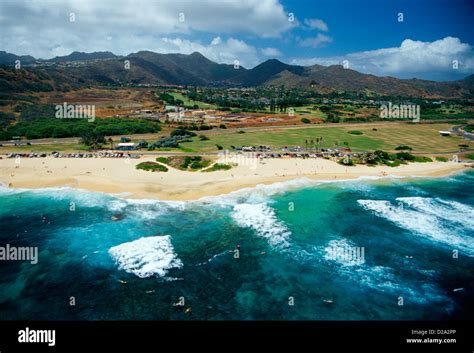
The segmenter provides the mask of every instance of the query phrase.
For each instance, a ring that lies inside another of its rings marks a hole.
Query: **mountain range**
[[[79,87],[83,85],[132,83],[133,84],[157,84],[236,87],[252,87],[269,85],[311,89],[321,93],[328,93],[336,91],[357,92],[371,92],[383,95],[394,95],[411,97],[452,98],[474,98],[474,74],[462,80],[443,82],[415,79],[400,79],[392,77],[382,77],[361,73],[351,69],[346,69],[339,65],[327,66],[315,65],[309,66],[289,65],[275,59],[268,60],[251,69],[240,66],[216,63],[197,52],[188,55],[182,54],[162,54],[149,51],[142,51],[124,56],[118,56],[110,52],[96,52],[90,53],[74,52],[69,55],[46,60],[36,59],[31,56],[22,56],[0,51],[0,90],[8,92],[18,92],[42,90],[47,86],[51,90],[64,90]],[[20,60],[25,70],[17,70],[13,68],[16,60]]]

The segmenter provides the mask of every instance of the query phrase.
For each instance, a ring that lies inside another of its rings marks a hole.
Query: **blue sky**
[[[270,58],[275,58],[291,64],[310,65],[314,64],[331,65],[346,62],[352,69],[381,76],[412,77],[439,80],[460,79],[474,72],[474,32],[471,24],[474,13],[474,2],[466,0],[222,0],[114,0],[95,1],[91,0],[47,0],[36,2],[25,0],[3,0],[0,4],[0,26],[2,30],[0,49],[17,54],[46,58],[68,54],[73,51],[111,51],[122,56],[142,49],[165,53],[177,52],[188,54],[197,50],[213,61],[232,64],[237,59],[241,65],[250,68]],[[289,13],[294,13],[294,22],[289,21]],[[399,12],[403,14],[403,22],[398,21]]]
[[[352,52],[399,46],[404,39],[409,39],[431,42],[449,36],[457,37],[463,42],[474,43],[473,19],[474,13],[474,2],[455,0],[450,1],[428,0],[335,0],[314,1],[303,0],[299,1],[283,1],[285,8],[297,14],[298,18],[318,18],[324,20],[329,29],[328,33],[333,39],[332,44],[318,49],[311,55],[340,55]],[[314,33],[297,28],[294,32],[302,36],[310,36]],[[397,16],[401,11],[404,15],[404,22],[397,22]],[[302,50],[295,55],[303,55]]]

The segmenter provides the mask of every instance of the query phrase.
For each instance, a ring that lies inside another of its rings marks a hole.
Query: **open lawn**
[[[398,145],[407,145],[413,148],[413,152],[417,153],[444,152],[454,152],[459,150],[459,144],[467,144],[472,148],[474,143],[464,140],[457,136],[443,137],[439,135],[439,130],[448,130],[453,126],[447,123],[437,124],[411,124],[373,123],[369,125],[361,124],[349,124],[338,126],[305,125],[280,128],[273,128],[257,129],[240,133],[234,129],[203,131],[199,133],[209,137],[209,140],[202,141],[197,137],[193,137],[191,142],[181,143],[179,148],[156,149],[156,153],[162,151],[190,153],[209,152],[218,152],[217,144],[225,149],[229,149],[233,146],[266,145],[277,148],[285,146],[298,146],[305,147],[305,140],[314,140],[323,136],[322,147],[334,147],[336,143],[343,147],[346,141],[349,147],[356,151],[366,150],[371,151],[378,149],[393,151]],[[86,151],[88,147],[77,143],[66,143],[36,144],[33,140],[31,146],[12,146],[6,145],[0,148],[0,153],[19,152],[46,152],[59,151],[63,152]],[[163,131],[158,134],[144,134],[133,136],[132,141],[137,142],[143,140],[153,142],[157,140],[159,135],[169,133]],[[349,134],[354,130],[361,131],[362,135]],[[107,143],[104,148],[110,148]],[[114,138],[115,143],[119,138]],[[146,154],[146,149],[141,151]]]
[[[272,147],[293,146],[305,147],[305,140],[309,140],[323,137],[322,147],[333,147],[337,144],[342,145],[346,142],[354,150],[370,150],[381,149],[389,151],[400,145],[407,145],[413,148],[413,152],[434,152],[455,151],[459,149],[458,145],[467,142],[457,136],[441,137],[438,131],[443,130],[449,130],[450,124],[384,124],[365,126],[359,124],[356,130],[362,131],[362,135],[349,134],[348,131],[354,130],[354,127],[346,126],[336,127],[310,126],[298,128],[279,129],[260,131],[253,131],[240,134],[234,131],[217,135],[210,135],[210,140],[204,141],[194,138],[192,142],[180,144],[184,147],[197,152],[217,151],[216,144],[228,149],[232,146],[267,145]],[[378,131],[373,131],[374,126]]]
[[[382,140],[387,147],[387,150],[391,150],[399,145],[407,145],[413,148],[413,152],[434,152],[455,151],[459,150],[459,144],[469,143],[458,136],[443,137],[439,135],[439,130],[450,130],[452,125],[444,123],[442,124],[399,124],[393,127],[389,126],[377,127],[377,131],[374,131],[370,128],[357,127],[361,131],[368,137]]]
[[[2,153],[6,154],[12,152],[22,153],[39,152],[52,152],[56,151],[61,152],[80,152],[89,151],[88,147],[82,144],[70,143],[41,144],[36,144],[33,142],[31,146],[25,145],[21,146],[17,146],[5,145],[2,147],[0,147],[0,154]],[[107,143],[106,146],[110,146]]]
[[[216,144],[223,146],[226,149],[230,149],[231,145],[235,146],[266,145],[274,147],[293,146],[299,146],[304,147],[306,139],[313,140],[322,136],[323,140],[322,147],[334,147],[336,142],[342,145],[347,141],[350,147],[356,147],[360,149],[377,149],[382,147],[382,143],[376,140],[347,134],[343,128],[329,127],[323,129],[317,128],[285,129],[280,129],[271,131],[249,132],[242,134],[237,133],[213,135],[208,141],[203,141],[193,138],[193,142],[187,143],[182,143],[182,146],[190,148],[197,151],[210,151],[217,150]]]

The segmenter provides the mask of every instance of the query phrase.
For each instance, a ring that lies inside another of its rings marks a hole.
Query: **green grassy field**
[[[341,146],[345,141],[352,147],[362,149],[376,149],[380,148],[384,145],[376,140],[347,134],[344,129],[332,127],[321,129],[313,129],[309,128],[277,130],[272,131],[248,132],[244,134],[240,134],[235,132],[228,134],[213,135],[210,140],[204,141],[194,138],[192,143],[183,143],[182,146],[198,151],[212,151],[217,149],[215,145],[218,144],[230,150],[231,145],[238,146],[261,145],[266,145],[274,147],[291,146],[299,146],[304,147],[306,139],[313,140],[322,136],[323,140],[322,147],[333,147],[337,141]]]
[[[216,105],[198,101],[191,100],[182,94],[178,92],[169,92],[175,99],[179,99],[183,101],[185,106],[192,106],[196,105],[201,109],[217,109]]]
[[[426,124],[421,125],[411,124],[381,124],[376,127],[378,131],[373,131],[373,126],[358,125],[356,129],[362,131],[364,135],[353,135],[348,133],[354,127],[317,127],[311,126],[294,129],[279,129],[263,131],[249,132],[242,134],[232,132],[209,136],[210,140],[202,141],[194,137],[192,142],[182,143],[182,147],[198,152],[217,151],[216,143],[228,149],[232,146],[265,145],[274,147],[291,146],[305,146],[305,140],[309,140],[323,137],[322,147],[334,147],[337,142],[340,146],[345,142],[354,150],[370,150],[381,149],[389,151],[400,145],[407,145],[413,148],[414,152],[434,152],[455,151],[459,149],[458,145],[466,142],[457,136],[445,137],[439,136],[438,130],[449,130],[450,124]]]
[[[88,151],[88,147],[82,144],[63,144],[59,143],[53,144],[36,144],[33,142],[31,146],[26,145],[22,146],[6,146],[0,147],[0,153],[4,153],[4,154],[12,152],[22,153],[39,152],[55,152],[53,151],[62,152],[83,152]],[[107,143],[105,146],[109,146]]]
[[[456,136],[444,137],[439,136],[439,130],[448,130],[453,126],[447,123],[437,124],[385,124],[381,123],[368,125],[359,124],[355,126],[327,126],[309,125],[280,129],[249,131],[241,134],[234,130],[202,133],[211,139],[202,142],[198,137],[192,138],[192,142],[181,143],[179,148],[156,149],[162,151],[190,153],[198,152],[218,152],[216,145],[220,145],[225,149],[231,149],[231,146],[267,145],[277,148],[285,146],[298,146],[305,147],[305,140],[314,140],[323,136],[322,147],[334,147],[336,143],[343,147],[346,141],[349,147],[356,151],[372,151],[378,149],[389,151],[400,145],[407,145],[413,148],[413,152],[427,153],[434,152],[452,152],[460,150],[458,144],[468,144],[472,149],[474,145]],[[59,151],[63,152],[86,151],[87,147],[81,144],[41,144],[36,145],[33,140],[32,146],[6,146],[0,147],[0,153],[19,152],[46,152]],[[362,131],[362,135],[354,135],[347,132],[354,130]],[[142,135],[139,140],[145,139],[151,142],[156,141],[156,137],[149,139]],[[109,148],[107,143],[104,148]]]

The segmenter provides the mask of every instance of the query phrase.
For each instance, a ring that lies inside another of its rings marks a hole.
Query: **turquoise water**
[[[0,261],[0,319],[183,319],[206,320],[235,319],[306,320],[371,320],[472,318],[474,295],[474,175],[472,171],[445,178],[391,178],[322,183],[302,179],[240,191],[226,196],[206,198],[195,202],[166,202],[150,200],[128,200],[122,195],[109,195],[65,188],[34,190],[18,190],[0,189],[0,245],[38,247],[38,264],[22,261]],[[351,259],[334,256],[333,249],[363,249],[363,258]],[[76,305],[70,305],[71,296]]]

